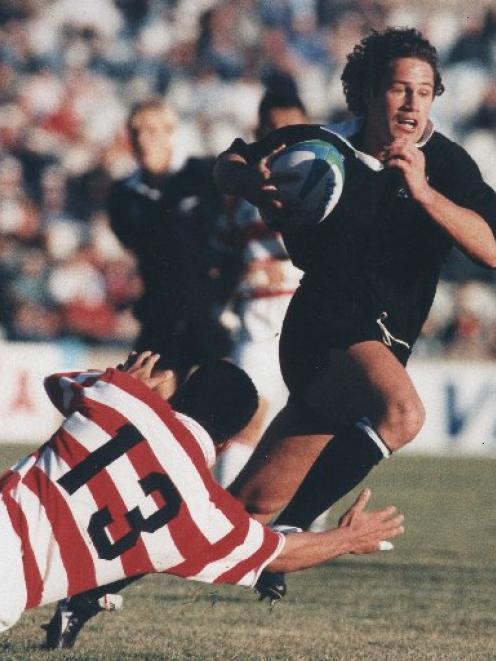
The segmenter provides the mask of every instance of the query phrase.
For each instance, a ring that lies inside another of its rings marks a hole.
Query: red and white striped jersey
[[[110,368],[104,372],[68,373],[49,376],[44,384],[52,401],[67,418],[52,438],[35,452],[19,462],[0,479],[1,495],[14,529],[21,540],[27,593],[27,608],[57,600],[125,577],[152,572],[164,572],[204,582],[253,585],[263,567],[279,554],[284,543],[282,535],[263,526],[248,515],[237,501],[214,481],[206,460],[215,452],[210,437],[197,423],[178,414],[156,393],[126,373]]]

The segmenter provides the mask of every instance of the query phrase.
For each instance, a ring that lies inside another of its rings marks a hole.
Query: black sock
[[[348,430],[337,434],[324,449],[315,462],[289,504],[276,520],[277,524],[293,525],[307,530],[313,520],[361,482],[375,465],[382,459],[390,454],[386,446],[370,426],[364,419]]]

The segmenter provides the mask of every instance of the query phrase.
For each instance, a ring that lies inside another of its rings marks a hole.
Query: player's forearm
[[[331,530],[317,533],[307,532],[288,534],[284,548],[277,558],[273,560],[267,568],[271,571],[291,572],[319,565],[333,558],[352,552],[353,548],[353,534],[348,528],[338,528]]]
[[[472,259],[490,268],[496,268],[496,241],[493,231],[487,222],[476,212],[458,205],[453,202],[429,186],[428,192],[418,201],[424,209],[431,217],[452,239],[458,247]]]

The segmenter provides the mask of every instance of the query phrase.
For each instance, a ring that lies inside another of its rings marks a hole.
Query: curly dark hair
[[[399,58],[414,58],[427,62],[432,67],[434,75],[434,96],[440,96],[445,89],[442,83],[437,50],[417,29],[402,27],[388,27],[383,32],[374,31],[360,42],[347,57],[347,63],[344,68],[341,78],[348,108],[353,113],[358,116],[363,116],[366,112],[366,105],[365,98],[368,92],[377,93],[391,62]]]

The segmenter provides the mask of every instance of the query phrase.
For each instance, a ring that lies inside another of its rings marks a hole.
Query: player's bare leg
[[[273,421],[247,465],[229,489],[256,518],[264,522],[268,521],[289,502],[312,466],[337,430],[351,430],[356,421],[366,416],[370,420],[372,428],[390,451],[396,450],[413,439],[422,426],[424,416],[422,404],[404,367],[386,347],[376,340],[354,344],[346,350],[332,350],[328,367],[322,377],[310,385],[302,395],[307,407],[303,408],[289,403]],[[365,475],[374,464],[365,467]],[[355,486],[356,482],[349,485],[349,490]]]
[[[266,523],[282,508],[286,505],[298,488],[301,482],[329,440],[330,434],[303,434],[300,413],[292,404],[288,404],[276,417],[269,426],[246,466],[242,470],[228,490],[232,493],[256,519]]]

